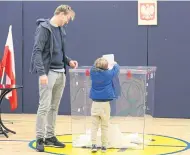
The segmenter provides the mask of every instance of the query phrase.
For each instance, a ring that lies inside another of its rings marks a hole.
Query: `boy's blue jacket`
[[[119,65],[117,64],[110,70],[103,70],[96,68],[93,66],[90,71],[90,75],[92,83],[92,84],[90,92],[90,98],[93,100],[97,100],[106,101],[116,99],[120,94],[120,86],[118,77],[119,71]]]

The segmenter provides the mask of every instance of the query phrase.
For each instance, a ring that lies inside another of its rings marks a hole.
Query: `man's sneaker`
[[[63,147],[64,149],[65,146],[66,145],[58,141],[59,140],[55,137],[51,137],[53,138],[46,138],[45,141],[45,145],[49,146],[58,147]]]
[[[44,152],[44,143],[43,138],[39,138],[41,139],[37,139],[36,144],[36,150],[39,152]]]
[[[92,144],[92,149],[91,147],[92,152],[97,152],[97,146],[94,144]]]
[[[101,149],[102,152],[105,153],[107,149],[105,149],[107,148],[103,146]]]

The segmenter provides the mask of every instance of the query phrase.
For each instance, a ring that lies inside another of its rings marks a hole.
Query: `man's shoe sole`
[[[62,148],[66,147],[64,146],[66,145],[62,146],[58,146],[51,144],[44,144],[44,146],[49,147]]]

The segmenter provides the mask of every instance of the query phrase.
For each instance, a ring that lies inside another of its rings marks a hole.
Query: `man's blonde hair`
[[[108,69],[108,62],[105,58],[101,57],[102,58],[98,58],[95,62],[94,64],[96,68],[103,69],[105,70]]]
[[[57,7],[54,12],[54,15],[59,15],[61,13],[65,13],[63,14],[68,15],[70,12],[71,16],[71,18],[73,21],[75,17],[75,13],[69,5],[61,5]]]

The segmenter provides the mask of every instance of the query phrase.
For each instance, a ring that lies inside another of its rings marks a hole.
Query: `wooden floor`
[[[0,155],[27,155],[48,154],[46,153],[39,153],[37,152],[33,149],[28,146],[29,142],[35,139],[35,123],[36,115],[26,114],[2,114],[2,119],[4,120],[4,124],[9,128],[12,129],[18,133],[16,134],[10,134],[9,132],[9,138],[7,138],[2,135],[0,135]],[[157,119],[149,117],[147,117],[146,120],[146,125],[145,132],[149,134],[153,134],[169,136],[181,139],[190,142],[190,120],[186,119]],[[67,134],[71,134],[71,117],[69,116],[61,116],[59,115],[57,119],[56,134],[59,135]],[[138,130],[142,127],[143,120],[140,120],[141,123],[137,123],[133,118],[133,122],[130,117],[125,120],[123,120],[123,118],[112,119],[112,123],[115,123],[121,121],[126,122],[121,124],[121,129],[124,131],[134,132]],[[175,155],[190,155],[190,151],[188,148],[188,150],[181,152],[173,154]],[[78,127],[78,130],[83,130]],[[10,123],[13,122],[13,124]]]

